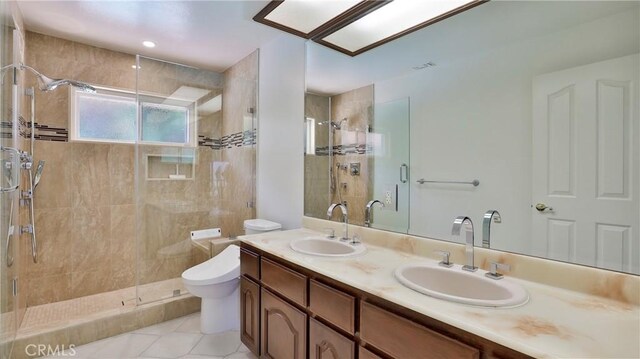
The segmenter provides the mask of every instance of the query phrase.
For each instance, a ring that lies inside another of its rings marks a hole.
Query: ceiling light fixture
[[[350,56],[354,56],[420,29],[489,1],[487,0],[376,0],[349,0],[335,1],[313,0],[273,0],[255,16],[253,20],[314,41]]]
[[[156,45],[156,43],[152,41],[146,40],[142,42],[143,46],[147,47],[148,48],[154,48]]]

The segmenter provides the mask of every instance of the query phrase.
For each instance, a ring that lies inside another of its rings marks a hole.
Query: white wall
[[[256,203],[257,217],[274,221],[282,224],[284,229],[299,228],[302,224],[304,187],[303,148],[303,131],[305,80],[305,40],[289,35],[283,35],[260,48],[259,65],[258,130],[257,141],[257,167],[256,180],[257,184]]]
[[[492,248],[528,253],[531,234],[531,204],[537,200],[531,197],[531,151],[532,79],[537,75],[638,52],[640,35],[628,30],[638,25],[638,12],[625,12],[549,35],[511,44],[450,63],[443,63],[414,75],[376,83],[376,103],[410,96],[410,129],[411,152],[410,169],[411,189],[409,233],[451,240],[451,226],[454,218],[460,214],[471,217],[475,225],[476,244],[481,243],[482,215],[488,209],[498,209],[502,215],[502,224],[492,226]],[[418,185],[415,181],[420,178],[431,180],[480,180],[480,187],[454,185]]]

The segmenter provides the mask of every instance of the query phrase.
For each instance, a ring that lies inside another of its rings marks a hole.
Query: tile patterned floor
[[[180,290],[182,294],[187,293],[181,278],[173,278],[166,280],[117,290],[58,302],[28,307],[18,333],[19,337],[49,330],[62,326],[67,326],[76,321],[85,321],[92,318],[97,319],[116,315],[121,312],[135,309],[137,296],[142,304],[173,297],[174,290]]]
[[[190,315],[137,330],[77,347],[75,349],[76,353],[72,357],[69,352],[67,358],[98,359],[119,359],[132,358],[147,359],[162,358],[199,359],[257,359],[240,341],[239,331],[231,331],[218,334],[204,335],[200,333],[200,313],[195,313]],[[60,358],[63,356],[52,356],[51,358]]]

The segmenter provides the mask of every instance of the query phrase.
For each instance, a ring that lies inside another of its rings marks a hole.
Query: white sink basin
[[[485,277],[486,271],[468,272],[462,270],[460,266],[456,266],[449,268],[442,267],[435,263],[422,263],[402,266],[396,269],[395,275],[399,282],[409,288],[430,296],[450,301],[471,305],[487,307],[512,307],[524,304],[528,301],[528,293],[521,286],[506,279],[496,280]]]
[[[356,255],[363,253],[366,251],[365,245],[361,243],[356,245],[353,245],[348,242],[342,242],[337,239],[330,239],[315,237],[309,237],[291,241],[290,245],[293,250],[300,253],[311,255],[331,257],[344,257]]]

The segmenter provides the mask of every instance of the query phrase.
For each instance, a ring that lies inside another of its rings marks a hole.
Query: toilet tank
[[[281,224],[262,219],[250,219],[244,221],[244,227],[246,236],[247,235],[263,233],[273,231],[277,231],[281,230]]]

